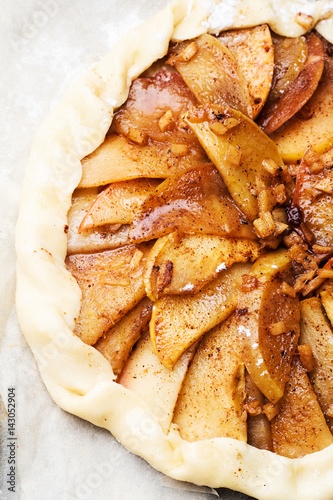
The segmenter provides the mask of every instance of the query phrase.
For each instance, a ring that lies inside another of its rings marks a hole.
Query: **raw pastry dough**
[[[132,80],[137,77],[157,59],[166,54],[170,39],[181,40],[194,37],[205,32],[215,33],[222,29],[267,23],[280,34],[299,37],[305,30],[294,21],[296,13],[303,12],[312,16],[320,32],[333,43],[333,17],[326,19],[333,8],[332,2],[326,1],[313,2],[278,0],[260,0],[254,4],[249,0],[229,1],[175,0],[148,22],[131,32],[117,44],[109,54],[72,85],[58,106],[44,122],[38,131],[33,145],[23,190],[20,214],[17,226],[18,281],[17,288],[17,309],[22,330],[37,360],[43,380],[54,400],[63,409],[107,429],[128,448],[145,459],[157,469],[174,478],[214,487],[226,487],[244,492],[259,499],[331,499],[333,488],[333,446],[300,459],[291,460],[228,438],[219,438],[191,443],[182,440],[175,426],[166,436],[158,423],[157,416],[164,409],[157,406],[155,413],[136,395],[115,382],[112,370],[106,359],[95,349],[85,344],[72,332],[80,307],[80,290],[75,280],[64,267],[67,246],[66,231],[66,217],[71,201],[72,192],[80,181],[81,171],[80,160],[98,147],[103,140],[111,122],[113,110],[125,101]]]

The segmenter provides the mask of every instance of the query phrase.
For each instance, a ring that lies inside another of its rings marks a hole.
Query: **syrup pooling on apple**
[[[332,167],[333,153],[329,150],[333,137],[332,74],[331,45],[313,33],[296,40],[272,35],[267,25],[209,35],[172,45],[166,57],[133,83],[127,101],[116,113],[110,130],[103,144],[83,161],[83,175],[69,214],[67,267],[77,279],[84,299],[74,333],[100,351],[109,361],[119,382],[145,400],[166,433],[173,427],[188,441],[225,436],[246,441],[251,445],[293,458],[320,450],[332,443],[333,383],[330,373],[333,311]],[[279,127],[269,138],[265,122]]]
[[[182,115],[189,107],[197,102],[193,94],[177,73],[163,70],[159,72],[153,77],[139,78],[133,82],[128,98],[125,104],[115,115],[111,128],[115,132],[122,135],[139,144],[146,144],[151,142],[162,143],[163,148],[167,143],[176,150],[176,145],[183,151],[200,148],[197,138],[181,119]]]

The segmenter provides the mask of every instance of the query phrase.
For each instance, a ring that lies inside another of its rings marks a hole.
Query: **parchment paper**
[[[157,472],[140,458],[131,454],[107,432],[64,412],[54,404],[41,381],[34,359],[19,329],[14,307],[15,275],[14,231],[19,204],[20,190],[32,140],[36,129],[72,81],[90,65],[104,55],[118,38],[132,27],[149,17],[168,0],[95,0],[91,2],[81,0],[17,0],[13,2],[2,0],[0,21],[1,101],[0,149],[1,153],[0,184],[1,223],[0,228],[0,261],[1,265],[0,302],[1,349],[0,356],[0,393],[4,403],[0,402],[0,478],[0,498],[30,500],[120,500],[145,499],[206,500],[216,498],[217,492],[174,481]],[[10,436],[6,412],[9,388],[15,388],[15,492],[8,491],[9,451]],[[232,493],[228,490],[219,490],[221,498],[244,499],[245,495]]]

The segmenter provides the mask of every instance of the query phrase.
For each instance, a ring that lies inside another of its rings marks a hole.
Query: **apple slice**
[[[314,94],[304,107],[278,130],[272,134],[272,138],[277,145],[279,151],[284,161],[294,163],[301,159],[306,149],[312,145],[318,153],[322,153],[328,150],[333,144],[333,59],[330,55],[331,51],[331,44],[321,38],[325,53],[325,62],[323,74],[317,89]]]
[[[312,172],[313,164],[309,164],[312,154],[309,148],[304,155],[298,170],[296,184],[291,209],[295,207],[299,209],[304,224],[311,237],[310,243],[315,243],[322,246],[333,246],[333,173],[331,168],[321,168],[318,173]],[[331,185],[332,192],[326,192],[329,187]]]
[[[78,229],[89,208],[98,195],[98,190],[93,188],[91,189],[79,189],[75,191],[72,200],[72,204],[67,217],[68,221],[67,236],[67,247],[68,255],[79,253],[85,253],[117,248],[122,246],[128,243],[129,225],[113,224],[108,224],[91,229],[79,234]]]
[[[200,149],[199,145],[195,136],[182,122],[181,115],[192,105],[197,103],[196,99],[179,74],[174,71],[162,70],[153,76],[136,78],[131,85],[128,98],[122,107],[116,112],[112,123],[111,130],[126,137],[130,140],[142,144],[149,144],[153,141],[159,143],[177,143],[186,144],[189,148]]]
[[[175,49],[168,61],[168,63],[175,66],[187,85],[201,104],[226,105],[239,110],[243,113],[252,118],[253,117],[252,100],[244,77],[238,67],[237,62],[231,51],[216,38],[208,34],[204,34],[192,41],[186,41],[176,45]]]
[[[89,345],[94,345],[100,337],[104,334],[145,296],[143,277],[146,258],[151,246],[146,244],[138,246],[132,245],[113,250],[92,254],[78,254],[67,257],[66,262],[67,268],[76,279],[82,291],[82,301],[80,313],[75,325],[74,333]]]
[[[187,145],[176,143],[172,145],[163,143],[159,144],[141,145],[128,141],[125,137],[110,133],[102,144],[92,153],[82,160],[82,177],[78,187],[86,188],[100,186],[115,182],[144,177],[149,178],[167,178],[189,168],[194,164],[207,161],[207,157],[199,146],[193,149],[189,149]]]
[[[193,346],[184,353],[171,371],[164,367],[157,358],[155,354],[150,341],[149,334],[147,334],[138,343],[133,353],[126,364],[122,373],[119,379],[119,383],[125,387],[131,390],[147,403],[158,420],[164,432],[167,433],[171,423],[176,402],[185,376],[190,362],[193,357],[196,346]]]
[[[219,34],[218,38],[223,44],[227,46],[235,58],[239,69],[247,83],[250,95],[252,99],[252,118],[254,119],[259,113],[264,105],[269,93],[271,86],[274,68],[274,51],[271,33],[268,25],[264,25],[247,28],[225,31]]]
[[[251,264],[235,264],[229,269],[223,272],[214,280],[208,284],[193,297],[166,296],[154,303],[150,329],[151,340],[157,355],[165,367],[172,369],[185,350],[195,342],[206,332],[228,317],[236,309],[237,297],[242,275],[250,271]]]
[[[230,236],[256,239],[251,226],[243,215],[235,205],[227,189],[218,172],[212,164],[205,164],[186,171],[166,180],[156,188],[155,192],[148,197],[137,212],[131,227],[129,236],[132,242],[139,242],[161,237],[171,232],[194,234],[213,234],[223,236]]]
[[[311,453],[322,450],[333,443],[333,437],[326,423],[325,418],[320,407],[316,396],[312,388],[305,370],[302,366],[299,360],[295,356],[290,373],[290,379],[286,384],[285,394],[281,400],[279,413],[271,422],[273,442],[273,451],[278,454],[290,458],[298,458]]]
[[[143,202],[154,190],[160,183],[160,180],[141,178],[127,181],[113,183],[105,189],[94,199],[80,225],[78,232],[80,233],[89,229],[106,224],[130,224],[133,220],[135,211],[140,207]]]
[[[266,103],[271,104],[278,99],[279,99],[284,92],[296,79],[304,67],[305,62],[308,56],[308,45],[304,36],[292,38],[283,37],[273,32],[271,33],[274,50],[274,69],[272,85]]]
[[[247,441],[246,412],[243,407],[245,398],[245,373],[244,364],[241,358],[237,332],[238,321],[234,314],[231,318],[207,333],[201,342],[190,366],[178,399],[173,422],[178,425],[181,437],[189,441],[194,441],[219,437],[229,437],[243,441]]]
[[[333,412],[333,375],[332,371],[333,361],[333,333],[332,328],[325,315],[321,305],[320,299],[316,297],[312,297],[301,302],[301,326],[300,343],[310,345],[315,362],[315,368],[309,373],[309,377],[324,414]],[[327,417],[330,423],[331,430],[333,430],[333,418]]]
[[[180,239],[177,233],[172,233],[157,240],[152,249],[147,260],[146,270],[144,279],[147,295],[154,301],[163,296],[170,295],[195,294],[206,284],[212,280],[222,271],[231,267],[234,263],[252,261],[256,260],[260,252],[260,244],[254,241],[208,235],[186,235]]]
[[[292,262],[283,248],[261,257],[254,263],[248,279],[249,285],[244,284],[238,298],[239,333],[242,340],[243,352],[243,359],[253,381],[260,390],[272,403],[275,403],[282,397],[299,336],[299,300],[283,294],[281,288],[283,281],[289,282],[292,278],[290,268]]]
[[[267,105],[264,109],[259,119],[258,123],[264,132],[269,135],[276,130],[300,110],[308,101],[314,93],[317,88],[324,69],[324,51],[323,46],[319,38],[312,33],[307,36],[308,52],[308,56],[305,62],[304,67],[297,77],[285,90],[278,100]]]
[[[333,326],[333,279],[327,279],[322,286],[319,291],[322,304],[324,307],[326,314],[329,319],[332,326]]]
[[[94,346],[111,364],[114,374],[119,376],[129,356],[134,345],[139,339],[143,333],[147,331],[152,311],[152,302],[146,297],[139,302],[140,303],[129,312],[105,334],[102,336]]]
[[[247,421],[247,443],[257,448],[272,451],[272,436],[270,423],[266,415],[262,412],[262,408],[265,402],[264,396],[254,383],[247,370],[245,371],[245,391],[246,393],[245,408],[248,412]]]
[[[207,106],[203,108],[192,108],[187,114],[184,119],[197,136],[208,156],[219,171],[233,199],[243,213],[252,221],[258,217],[258,204],[256,190],[256,179],[258,178],[267,185],[271,185],[272,176],[263,166],[264,160],[273,160],[282,171],[283,163],[276,146],[254,122],[238,111],[227,107],[211,108]]]

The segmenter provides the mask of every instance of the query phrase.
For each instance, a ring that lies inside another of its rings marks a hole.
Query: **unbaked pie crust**
[[[319,452],[297,459],[288,459],[230,438],[218,438],[194,442],[184,441],[174,426],[166,436],[149,406],[135,394],[116,383],[110,364],[96,349],[83,343],[73,332],[74,323],[80,309],[81,292],[75,280],[66,269],[64,262],[67,250],[66,216],[71,203],[71,195],[81,179],[81,160],[100,145],[111,124],[113,109],[119,107],[126,99],[131,82],[167,52],[170,39],[183,40],[195,37],[205,32],[216,33],[223,29],[268,23],[272,29],[283,35],[300,36],[305,30],[293,20],[297,12],[311,13],[321,34],[333,43],[333,18],[328,19],[332,2],[321,1],[313,3],[282,0],[276,1],[262,0],[258,2],[242,1],[235,7],[234,2],[224,1],[177,0],[167,6],[149,21],[127,35],[101,61],[96,64],[69,89],[58,106],[42,124],[35,138],[23,187],[21,207],[16,233],[18,261],[17,270],[17,309],[21,328],[35,356],[44,382],[53,399],[61,408],[108,430],[126,447],[147,460],[153,467],[174,478],[212,487],[226,487],[246,493],[259,499],[331,499],[333,488],[333,445]]]

